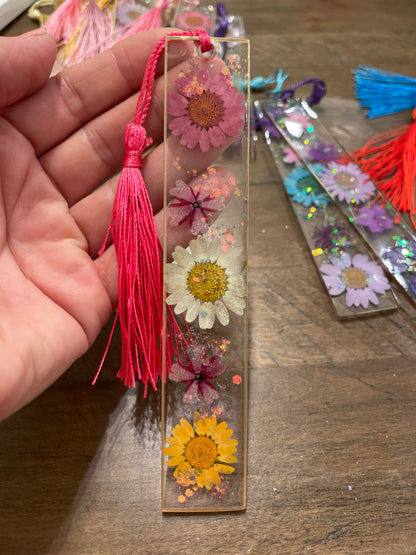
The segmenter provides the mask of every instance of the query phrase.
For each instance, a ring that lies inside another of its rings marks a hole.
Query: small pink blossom
[[[169,192],[173,199],[168,208],[168,214],[170,218],[170,222],[172,226],[179,226],[189,219],[190,230],[193,235],[201,235],[207,232],[210,224],[212,222],[214,213],[222,211],[225,207],[225,201],[224,197],[214,196],[212,188],[208,188],[206,184],[200,181],[193,186],[181,180],[177,180],[175,186],[170,189]]]
[[[220,356],[209,356],[204,345],[195,345],[187,349],[187,362],[186,366],[179,363],[174,363],[169,374],[169,378],[173,381],[188,384],[185,390],[183,399],[184,403],[191,403],[201,397],[207,404],[211,404],[218,398],[218,394],[211,380],[221,375],[226,371],[226,367],[222,362]]]

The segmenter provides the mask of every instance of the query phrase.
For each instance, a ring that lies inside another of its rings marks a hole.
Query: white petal
[[[223,296],[223,300],[225,304],[231,311],[240,316],[244,313],[245,305],[245,300],[242,298],[235,296],[230,292],[228,292]]]
[[[194,300],[192,296],[190,295],[186,295],[178,302],[177,303],[175,308],[174,311],[176,314],[180,314],[184,312],[186,310],[193,304]]]
[[[215,319],[215,315],[214,308],[212,303],[202,303],[201,310],[199,316],[199,327],[202,329],[212,329]]]
[[[194,300],[193,304],[188,308],[185,319],[189,323],[194,321],[199,314],[201,309],[201,302],[198,300]]]
[[[194,261],[192,256],[191,255],[187,250],[180,246],[177,246],[175,250],[172,254],[172,257],[178,264],[184,268],[189,270],[193,265]]]
[[[185,291],[175,290],[173,293],[166,298],[166,303],[169,305],[174,305],[178,303],[183,300],[184,296],[185,295],[186,295]]]
[[[197,238],[199,239],[193,240],[190,243],[190,247],[194,261],[194,263],[197,262],[204,260],[206,257],[205,241],[200,237]]]
[[[223,325],[225,326],[229,324],[229,314],[227,309],[223,302],[219,301],[216,301],[214,307],[215,305],[215,312],[219,322]]]

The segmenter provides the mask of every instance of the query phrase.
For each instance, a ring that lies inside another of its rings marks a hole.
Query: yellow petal
[[[236,452],[237,448],[238,442],[237,440],[228,440],[225,442],[221,443],[218,447],[218,453],[221,455],[230,455]]]
[[[219,472],[225,474],[230,474],[234,472],[235,470],[235,468],[227,465],[220,464],[216,464],[215,466],[218,471]]]
[[[214,465],[214,466],[208,469],[208,475],[211,482],[213,484],[217,485],[220,481],[221,479],[217,469],[217,465]]]
[[[213,417],[209,417],[207,418],[201,419],[194,424],[195,429],[198,435],[208,436],[212,436],[215,432],[216,426],[216,418],[214,415]]]
[[[218,459],[219,461],[225,463],[233,463],[237,462],[237,457],[236,457],[232,455],[222,455],[218,457]]]
[[[184,457],[180,456],[175,456],[167,460],[167,466],[172,467],[177,466],[184,462]]]

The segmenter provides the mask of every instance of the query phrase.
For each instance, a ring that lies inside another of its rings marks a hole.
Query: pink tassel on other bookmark
[[[128,37],[144,31],[155,29],[163,26],[163,18],[162,20],[163,13],[169,5],[169,0],[159,0],[154,8],[152,8],[138,18],[132,23],[126,27],[122,35],[114,42],[118,42]]]
[[[81,14],[85,0],[65,0],[49,17],[44,26],[47,32],[54,38],[57,43],[62,40],[66,44],[70,38],[74,33],[80,22]]]
[[[120,321],[122,345],[122,361],[118,375],[127,386],[135,386],[136,376],[143,381],[146,395],[148,382],[156,389],[157,380],[162,371],[163,335],[163,272],[161,247],[157,234],[153,217],[153,211],[141,171],[143,151],[153,142],[147,137],[143,124],[146,118],[150,105],[156,65],[165,48],[165,36],[156,45],[148,61],[139,95],[134,122],[127,125],[125,133],[125,157],[113,207],[111,230],[118,261],[118,285],[119,301],[116,319]],[[171,340],[166,342],[165,359],[168,365],[178,347],[175,331],[180,331],[171,311],[167,311],[170,318],[168,325],[168,334]],[[203,29],[192,32],[174,32],[166,36],[198,36],[202,52],[211,51],[211,40]],[[108,349],[108,344],[102,362],[93,383],[96,381]],[[114,329],[114,324],[109,343]]]

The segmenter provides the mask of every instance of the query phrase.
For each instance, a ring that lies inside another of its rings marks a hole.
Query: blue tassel
[[[355,86],[355,94],[362,108],[368,108],[367,114],[370,119],[415,108],[416,106],[416,79],[386,71],[375,69],[360,65],[358,70],[353,71]]]

